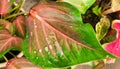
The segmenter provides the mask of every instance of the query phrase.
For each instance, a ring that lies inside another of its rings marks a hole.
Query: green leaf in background
[[[94,14],[99,15],[101,14],[101,10],[102,8],[97,5],[98,6],[95,6],[92,10]]]
[[[105,36],[108,31],[109,27],[110,27],[110,23],[109,19],[105,16],[99,20],[101,21],[97,23],[96,26],[96,35],[99,41]]]
[[[15,1],[15,0],[11,0],[13,4]]]
[[[90,24],[86,24],[80,23],[82,21],[79,21],[75,18],[80,18],[81,20],[81,16],[80,16],[78,11],[71,5],[67,3],[61,3],[47,4],[43,4],[43,3],[37,5],[30,10],[30,14],[27,19],[28,34],[25,41],[24,40],[23,49],[25,55],[30,61],[39,66],[46,67],[63,67],[70,66],[82,63],[88,62],[90,61],[103,59],[109,56],[110,54],[107,53],[101,46],[96,37],[94,30]]]
[[[57,1],[61,1],[69,3],[73,5],[78,9],[79,9],[79,10],[82,14],[86,14],[85,13],[88,9],[89,8],[93,5],[92,4],[97,0],[59,0]]]

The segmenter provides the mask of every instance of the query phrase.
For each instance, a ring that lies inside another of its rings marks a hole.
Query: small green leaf
[[[110,26],[110,22],[108,18],[104,16],[104,17],[99,20],[101,21],[96,24],[96,35],[99,41],[102,39],[103,39],[103,38],[106,34],[107,33]]]
[[[95,6],[92,10],[94,14],[99,15],[101,14],[101,7],[99,7],[97,6],[99,5]]]

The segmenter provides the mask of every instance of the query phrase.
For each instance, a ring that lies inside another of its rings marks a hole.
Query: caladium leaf
[[[0,0],[0,15],[5,16],[9,11],[12,4],[11,0]]]
[[[79,8],[79,10],[82,14],[86,14],[85,13],[88,9],[89,8],[93,5],[92,4],[97,0],[57,0],[59,1],[66,2],[71,4],[75,6],[75,8],[76,6],[78,10]]]
[[[113,20],[112,28],[116,30],[117,32],[116,40],[115,40],[112,42],[105,44],[105,49],[112,54],[116,56],[120,57],[120,20],[115,20],[114,22]]]
[[[105,16],[99,20],[101,21],[97,23],[96,26],[96,35],[99,41],[102,39],[103,39],[103,37],[107,34],[108,30],[110,27],[110,23],[109,19]]]
[[[13,23],[15,26],[16,30],[18,33],[19,34],[23,37],[25,36],[26,27],[25,23],[25,19],[24,16],[20,15],[22,16],[18,16],[13,22]]]
[[[42,69],[44,68],[38,67],[36,66],[26,59],[24,58],[14,58],[10,60],[9,60],[6,66],[6,69]]]
[[[10,31],[10,33],[13,33],[14,32],[13,25],[13,24],[6,20],[2,19],[0,19],[0,27],[1,27]]]
[[[21,45],[23,41],[24,40],[16,36],[12,36],[8,30],[0,30],[0,57],[2,57],[6,52],[7,51],[12,47],[15,46],[13,47],[21,48]]]
[[[89,24],[84,24],[79,22],[82,22],[77,19],[78,18],[82,19],[81,18],[78,13],[76,9],[71,5],[67,3],[63,3],[57,2],[58,3],[50,4],[39,4],[34,7],[30,10],[30,14],[27,19],[28,35],[23,45],[23,50],[26,57],[31,61],[37,65],[45,67],[62,67],[69,66],[82,63],[87,62],[94,60],[102,59],[109,55],[101,46],[97,39],[95,35],[95,33],[91,25]]]

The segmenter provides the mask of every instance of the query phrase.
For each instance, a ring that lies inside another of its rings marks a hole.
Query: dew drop
[[[52,45],[49,45],[49,48],[52,49]]]
[[[108,56],[110,55],[106,55],[106,58],[110,57]]]
[[[38,59],[38,57],[35,58]]]
[[[27,38],[29,38],[28,34],[26,37]]]
[[[33,32],[31,32],[30,34],[32,37],[33,33]]]
[[[37,28],[37,25],[33,26],[36,28]]]
[[[10,0],[7,1],[10,2]]]
[[[37,28],[37,25],[34,19],[34,27]]]
[[[69,26],[71,28],[74,26]]]
[[[42,51],[40,48],[39,50],[40,54]]]
[[[38,52],[34,51],[34,55],[35,54]]]
[[[120,48],[116,48],[117,52],[119,49]]]
[[[48,52],[48,47],[45,47],[45,51]]]
[[[48,40],[48,38],[44,38],[47,40]]]

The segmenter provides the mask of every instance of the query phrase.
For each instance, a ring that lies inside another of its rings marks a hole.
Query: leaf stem
[[[8,61],[8,60],[4,55],[3,58],[6,60],[4,61]]]
[[[12,9],[9,13],[10,13],[14,11],[20,7],[20,5],[18,5]]]
[[[14,57],[16,56],[12,53],[10,51],[9,54],[10,54]]]
[[[18,11],[19,12],[20,11],[25,3],[26,0],[22,0],[22,4],[21,2],[20,7]]]
[[[18,16],[18,15],[25,14],[22,12],[19,13],[10,15],[11,16],[7,16],[6,18],[3,19],[7,19]]]

